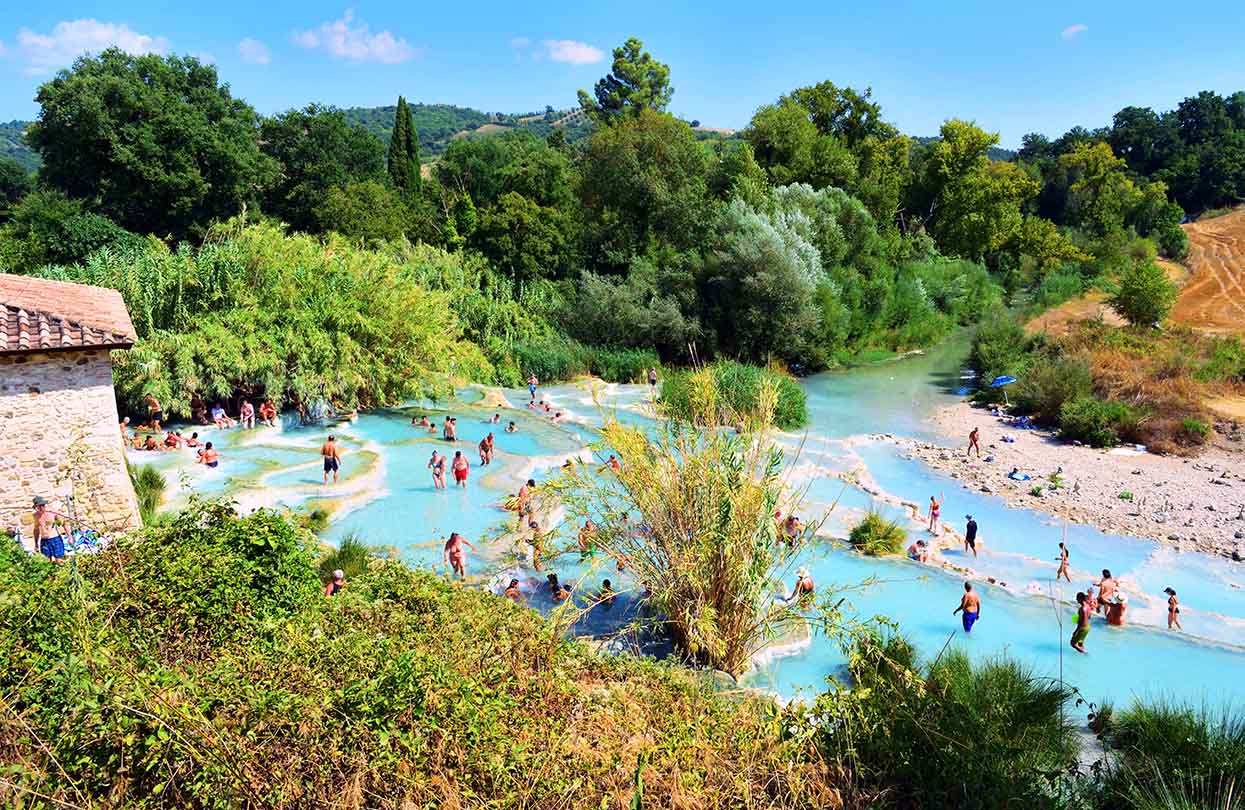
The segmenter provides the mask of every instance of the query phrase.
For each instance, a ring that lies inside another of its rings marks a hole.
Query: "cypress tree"
[[[419,142],[411,111],[404,97],[399,96],[388,154],[388,172],[395,187],[403,193],[410,194],[418,189],[420,181]]]

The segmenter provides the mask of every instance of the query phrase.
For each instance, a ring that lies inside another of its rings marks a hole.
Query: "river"
[[[926,657],[950,645],[979,660],[1007,654],[1044,676],[1062,678],[1090,701],[1123,704],[1138,696],[1171,698],[1218,706],[1245,700],[1245,566],[1193,552],[1178,552],[1147,540],[1111,535],[1075,523],[1066,527],[1074,582],[1055,585],[1057,545],[1066,529],[1038,512],[1009,508],[997,497],[966,491],[955,481],[901,456],[895,444],[871,439],[871,433],[933,438],[924,416],[959,398],[966,343],[962,335],[922,354],[850,371],[817,375],[804,381],[811,419],[807,431],[778,437],[788,454],[793,481],[806,488],[805,519],[827,515],[822,542],[810,544],[792,564],[807,566],[820,591],[871,581],[866,589],[851,588],[846,604],[861,618],[878,615],[890,618]],[[431,450],[445,451],[445,442],[410,425],[410,412],[426,412],[440,425],[445,406],[370,413],[338,426],[224,431],[199,428],[222,452],[222,465],[214,471],[194,465],[190,453],[131,453],[134,463],[152,463],[167,474],[176,505],[190,492],[233,495],[244,506],[326,507],[337,515],[324,537],[334,543],[353,533],[369,544],[387,547],[411,565],[441,568],[441,544],[450,531],[459,531],[480,548],[468,561],[471,585],[496,589],[512,576],[522,580],[537,610],[552,607],[538,586],[544,578],[527,568],[510,543],[490,540],[513,515],[498,508],[500,500],[530,477],[539,481],[554,473],[567,456],[584,454],[605,409],[639,425],[648,423],[647,386],[600,386],[595,398],[585,386],[561,385],[542,389],[540,395],[581,421],[557,425],[523,407],[501,411],[502,425],[485,423],[495,411],[465,401],[479,397],[472,391],[448,408],[459,420],[459,447],[474,464],[467,489],[434,490],[426,466]],[[950,569],[900,559],[863,557],[832,541],[870,509],[902,519],[894,498],[922,503],[941,491],[945,496],[943,520],[958,525],[971,513],[981,526],[978,559],[952,547],[942,553]],[[816,634],[810,641],[766,658],[743,682],[788,697],[808,696],[824,688],[826,676],[840,674],[845,661],[833,640]],[[1097,579],[1101,568],[1111,568],[1130,598],[1129,625],[1118,629],[1096,619],[1083,656],[1068,647],[1074,616],[1073,594]],[[563,578],[595,586],[607,576],[625,593],[609,610],[599,605],[576,629],[596,633],[625,622],[634,608],[625,577],[568,553],[546,565]],[[317,451],[327,432],[336,432],[345,449],[343,480],[334,487],[324,487]],[[962,592],[967,570],[982,598],[981,619],[968,635],[952,612]],[[1164,586],[1181,593],[1183,634],[1167,631]],[[474,445],[492,429],[499,450],[491,467],[479,468]],[[891,498],[876,498],[860,486],[844,484],[836,475],[854,469]],[[512,403],[526,403],[525,390],[504,392]],[[510,418],[519,423],[519,433],[501,432]]]

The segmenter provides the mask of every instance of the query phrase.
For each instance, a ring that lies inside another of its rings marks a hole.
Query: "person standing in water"
[[[472,544],[464,539],[456,532],[452,532],[444,547],[443,554],[443,559],[451,569],[452,574],[458,574],[461,578],[465,578],[465,552],[463,546],[470,548],[474,553],[476,549]]]
[[[969,444],[966,453],[966,457],[970,455],[975,448],[978,458],[981,458],[981,454],[979,442],[979,428],[974,427],[969,435]]]
[[[1069,570],[1069,553],[1065,543],[1060,542],[1059,547],[1060,551],[1059,566],[1056,577],[1057,581],[1062,575],[1070,584],[1071,580]]]
[[[1169,630],[1174,629],[1183,630],[1179,620],[1179,604],[1176,592],[1173,588],[1168,587],[1163,590],[1168,596],[1167,606],[1168,605],[1167,623]]]
[[[531,373],[527,379],[527,383],[531,402],[535,402],[536,398],[536,391],[539,381],[535,374]]]
[[[971,551],[975,559],[977,557],[976,540],[978,528],[977,523],[971,514],[966,516],[967,521],[965,533],[965,551]]]
[[[938,534],[937,527],[942,501],[941,497],[937,498],[931,495],[930,497],[929,518],[929,522],[928,531],[932,534]]]
[[[1111,605],[1107,604],[1113,602],[1118,588],[1118,583],[1113,577],[1108,569],[1102,569],[1102,579],[1097,583],[1095,583],[1098,588],[1098,610],[1105,613]]]
[[[434,484],[434,489],[445,489],[445,457],[441,455],[434,449],[431,458],[426,467],[431,470]]]
[[[324,471],[323,482],[327,486],[330,472],[332,473],[333,483],[337,483],[341,457],[339,448],[334,435],[329,435],[327,440],[322,446],[320,451],[323,458],[323,469]]]
[[[1083,592],[1078,592],[1075,597],[1078,604],[1077,624],[1071,638],[1070,647],[1086,655],[1087,651],[1084,646],[1084,642],[1090,630],[1090,617],[1092,612],[1089,606],[1087,595]]]
[[[470,466],[468,460],[461,451],[457,451],[451,465],[457,486],[464,488],[467,486],[468,471]]]
[[[973,626],[980,616],[980,597],[973,591],[971,583],[965,582],[964,587],[965,593],[962,597],[960,605],[953,611],[953,615],[962,612],[962,623],[965,633],[971,632]]]
[[[655,367],[651,367],[648,372],[648,381],[651,393],[655,398],[657,389],[658,377],[657,371]]]

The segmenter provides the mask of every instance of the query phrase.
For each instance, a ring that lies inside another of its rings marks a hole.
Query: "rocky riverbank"
[[[963,402],[937,411],[932,420],[948,441],[940,444],[886,436],[905,447],[909,456],[918,459],[962,482],[965,488],[1001,496],[1010,506],[1034,509],[1075,522],[1090,524],[1109,532],[1150,538],[1174,547],[1245,559],[1245,449],[1213,447],[1195,459],[1156,455],[1130,448],[1099,450],[1062,441],[1047,431],[1014,429],[988,411]],[[980,433],[981,457],[965,455],[969,432],[976,427]],[[1015,468],[1029,480],[1015,480],[1007,475]]]

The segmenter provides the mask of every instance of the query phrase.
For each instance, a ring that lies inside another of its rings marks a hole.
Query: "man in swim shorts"
[[[62,516],[48,509],[48,501],[42,497],[35,497],[33,501],[34,519],[34,539],[37,550],[53,563],[59,564],[65,561],[64,535],[68,534],[63,523]]]
[[[969,434],[969,444],[966,453],[966,457],[970,455],[975,448],[978,458],[982,457],[979,444],[979,429],[975,426]]]
[[[975,559],[977,556],[976,541],[978,526],[972,515],[966,515],[967,522],[965,533],[965,551],[971,550]]]
[[[145,396],[145,399],[149,414],[149,424],[152,430],[159,432],[164,418],[161,403],[150,393]]]
[[[980,600],[978,595],[973,591],[971,583],[967,582],[964,585],[965,593],[962,597],[960,605],[953,611],[953,615],[962,612],[962,623],[965,633],[971,632],[973,626],[980,616]]]
[[[451,465],[455,481],[457,486],[465,488],[467,482],[469,466],[469,460],[463,455],[462,451],[457,451]]]
[[[340,450],[334,436],[330,435],[327,440],[322,446],[320,451],[323,458],[323,464],[324,476],[323,483],[327,485],[330,472],[332,473],[333,483],[337,483],[340,464]]]
[[[1074,649],[1084,654],[1088,654],[1083,644],[1090,630],[1090,622],[1091,610],[1088,604],[1087,595],[1083,592],[1078,592],[1075,597],[1078,604],[1077,625],[1072,635],[1070,645]]]
[[[531,401],[535,402],[536,389],[539,383],[538,379],[535,374],[530,374],[527,380],[527,383]]]

